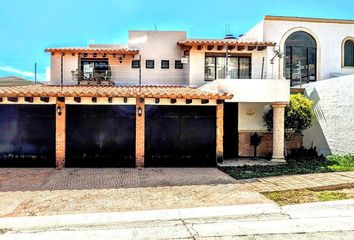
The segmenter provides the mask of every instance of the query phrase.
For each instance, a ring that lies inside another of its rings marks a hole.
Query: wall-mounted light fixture
[[[57,107],[57,112],[59,116],[62,114],[62,110],[60,106]]]
[[[137,112],[138,110],[138,116],[141,117],[142,115],[142,109],[139,105]]]
[[[254,115],[256,111],[253,109],[247,109],[246,111],[246,115],[250,116]]]

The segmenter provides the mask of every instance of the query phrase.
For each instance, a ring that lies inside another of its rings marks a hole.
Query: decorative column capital
[[[275,102],[270,105],[274,108],[284,108],[285,107],[290,103],[286,102]]]

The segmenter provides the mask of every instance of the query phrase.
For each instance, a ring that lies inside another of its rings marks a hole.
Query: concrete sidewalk
[[[237,188],[249,191],[253,191],[263,193],[268,192],[281,191],[303,189],[326,190],[331,189],[350,188],[354,187],[354,171],[350,172],[339,172],[323,173],[307,174],[289,175],[270,177],[244,180],[240,180],[235,184],[239,187]]]
[[[274,239],[351,239],[354,229],[354,200],[304,204],[280,207],[274,204],[246,205],[238,206],[168,210],[116,213],[108,213],[52,216],[4,218],[0,219],[0,239],[113,239]]]

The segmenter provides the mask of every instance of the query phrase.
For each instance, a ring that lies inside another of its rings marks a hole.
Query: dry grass
[[[288,191],[272,192],[263,194],[268,198],[274,201],[280,205],[286,205],[306,203],[315,202],[328,201],[341,200],[350,199],[354,199],[354,188],[349,189],[335,190],[328,191],[330,190],[325,191],[303,190],[292,190]]]

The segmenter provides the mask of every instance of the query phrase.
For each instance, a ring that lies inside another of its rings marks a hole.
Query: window
[[[146,60],[146,68],[149,69],[154,69],[154,60]]]
[[[175,60],[175,69],[183,69],[183,62],[182,64],[181,60]]]
[[[241,57],[232,56],[228,57],[228,68],[227,66],[228,75],[226,72],[226,57],[222,56],[207,56],[205,59],[205,81],[209,81],[217,79],[224,79],[228,77],[232,79],[251,79],[251,57]]]
[[[81,59],[81,69],[83,74],[83,78],[85,79],[89,79],[94,77],[95,75],[100,74],[106,79],[109,77],[109,68],[108,59]]]
[[[344,66],[354,66],[354,42],[351,40],[346,40],[345,44],[344,45]]]
[[[169,60],[161,60],[161,69],[169,69]]]
[[[317,61],[316,57],[317,49],[317,45],[315,39],[309,34],[303,31],[293,32],[286,40],[285,43],[285,54],[284,75],[286,78],[291,80],[291,84],[292,86],[296,85],[301,82],[304,83],[311,81],[316,81],[316,69]]]
[[[140,68],[140,60],[132,60],[132,68]]]

